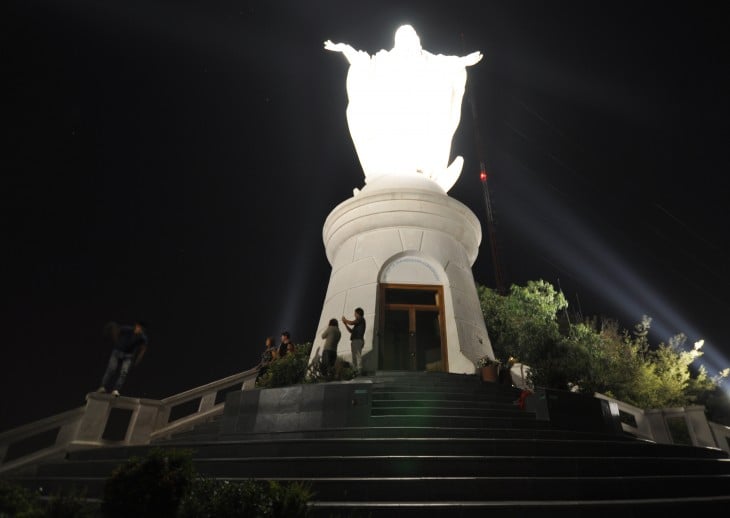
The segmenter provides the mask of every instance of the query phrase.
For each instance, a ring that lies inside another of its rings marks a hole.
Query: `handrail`
[[[253,368],[184,392],[167,398],[160,401],[168,408],[166,417],[169,418],[169,409],[201,397],[197,412],[180,418],[166,424],[159,422],[155,430],[150,433],[150,441],[163,437],[191,428],[196,424],[210,419],[222,413],[225,402],[215,403],[216,394],[219,390],[242,383],[241,391],[246,389],[246,381],[254,382],[259,368]],[[253,388],[252,382],[249,388]]]
[[[85,407],[81,407],[58,414],[0,433],[0,472],[9,471],[63,452],[71,437],[75,435],[85,413]],[[54,437],[46,443],[42,442],[35,445],[30,445],[29,451],[22,453],[22,443],[40,437],[47,432],[57,430]],[[15,457],[7,455],[12,452],[13,446],[20,446],[21,453]]]
[[[644,439],[654,440],[654,435],[652,432],[650,424],[645,417],[645,411],[640,408],[624,402],[615,399],[609,396],[599,393],[594,393],[594,397],[608,401],[615,402],[619,410],[620,414],[632,417],[636,426],[621,419],[621,424],[623,431]]]
[[[222,413],[225,402],[216,402],[219,391],[241,384],[240,390],[253,389],[259,369],[255,367],[160,400],[111,396],[106,394],[90,393],[86,395],[86,405],[23,425],[0,433],[0,473],[11,471],[59,454],[78,448],[117,445],[138,445],[149,444],[152,440],[187,430]],[[120,412],[127,418],[126,428],[121,430],[122,439],[110,439],[106,436],[110,415],[116,413],[118,418]],[[200,402],[194,411],[170,421],[171,413],[175,408],[200,398]],[[29,444],[36,438],[45,439],[37,444]]]
[[[44,418],[38,420],[33,422],[10,429],[0,433],[0,445],[5,444],[16,437],[23,438],[41,433],[78,419],[83,415],[85,406],[82,406],[75,409],[70,410]]]
[[[676,419],[685,429],[692,446],[718,448],[730,453],[730,427],[706,420],[705,407],[700,405],[693,405],[685,407],[650,409],[642,409],[600,393],[595,393],[593,397],[615,402],[620,412],[633,419],[634,424],[625,422],[622,418],[621,423],[623,431],[640,438],[663,444],[672,444],[676,443],[669,422]]]
[[[253,375],[254,377],[258,372],[258,368],[252,368],[252,369],[231,375],[225,378],[220,379],[198,387],[193,388],[175,395],[159,400],[164,404],[178,404],[187,400],[193,399],[202,392],[206,392],[214,389],[218,390],[226,387]]]
[[[240,391],[254,388],[258,368],[253,368],[160,400],[119,397],[96,393],[87,394],[86,405],[23,425],[0,433],[0,474],[79,448],[118,445],[145,445],[154,440],[187,430],[222,413],[225,402],[216,402],[218,391],[241,384]],[[701,406],[644,410],[596,392],[595,397],[615,402],[621,412],[632,415],[636,422],[636,426],[621,422],[624,431],[655,442],[674,443],[668,421],[683,418],[693,445],[720,448],[730,453],[730,427],[708,422]],[[122,439],[110,439],[105,435],[110,415],[116,412],[128,417]],[[200,398],[196,410],[170,421],[171,410]],[[45,443],[31,450],[27,442],[48,433]],[[30,451],[24,453],[23,446]]]

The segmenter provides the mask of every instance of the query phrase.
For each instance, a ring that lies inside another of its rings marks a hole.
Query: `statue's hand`
[[[324,47],[326,50],[340,52],[344,52],[347,46],[346,44],[340,43],[336,44],[331,41],[332,40],[328,40],[324,42]]]
[[[481,60],[483,56],[480,51],[475,51],[466,56],[462,56],[461,60],[464,66],[469,66],[473,65],[477,63]]]

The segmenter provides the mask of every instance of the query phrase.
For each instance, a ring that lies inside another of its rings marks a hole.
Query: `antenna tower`
[[[479,129],[477,113],[474,97],[471,92],[471,88],[467,84],[467,92],[472,114],[474,129],[475,140],[480,169],[479,178],[481,183],[486,213],[486,222],[490,245],[492,261],[494,270],[495,286],[496,291],[502,295],[506,294],[499,258],[496,236],[496,226],[494,220],[490,193],[488,183],[488,175],[483,156],[482,141]],[[462,32],[462,44],[465,48],[464,41],[464,37]]]

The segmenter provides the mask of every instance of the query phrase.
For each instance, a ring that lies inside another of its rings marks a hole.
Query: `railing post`
[[[705,413],[705,407],[700,405],[690,406],[685,408],[685,417],[690,435],[695,446],[716,447],[718,446],[708,423]]]
[[[72,443],[77,437],[80,426],[80,421],[72,421],[61,426],[57,435],[55,443],[57,445],[66,445]]]
[[[666,422],[664,413],[662,409],[646,409],[644,413],[650,429],[653,440],[658,443],[668,444],[672,444],[673,440]]]
[[[708,422],[715,442],[718,448],[730,453],[730,426],[723,425],[718,423]]]
[[[140,401],[130,422],[129,427],[129,431],[127,435],[127,440],[129,444],[149,444],[151,434],[156,428],[158,415],[160,408],[159,404],[155,404],[149,401]]]
[[[213,391],[202,396],[198,408],[198,412],[204,412],[212,408],[215,404],[216,396],[218,391]]]
[[[256,388],[255,381],[256,383],[256,375],[253,375],[248,377],[244,379],[241,390],[251,390]]]
[[[160,429],[164,427],[168,424],[169,419],[171,410],[171,405],[162,403],[164,404],[159,408],[156,418],[156,421],[154,429],[156,430]]]
[[[78,426],[78,431],[76,435],[76,442],[91,443],[95,443],[100,444],[111,408],[111,399],[107,396],[98,396],[93,393],[87,394],[87,402],[85,412]]]

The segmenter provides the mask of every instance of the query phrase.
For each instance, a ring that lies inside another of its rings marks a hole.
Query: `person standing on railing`
[[[102,382],[97,392],[106,393],[112,388],[111,394],[116,397],[120,396],[120,391],[133,364],[138,365],[146,351],[148,340],[143,322],[137,322],[133,325],[123,325],[111,324],[111,334],[113,338],[114,344]]]

